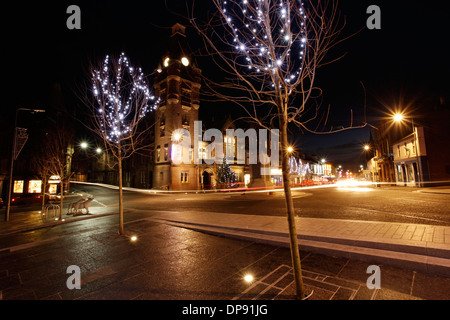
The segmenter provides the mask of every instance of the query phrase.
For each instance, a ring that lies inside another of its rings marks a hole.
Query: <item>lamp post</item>
[[[374,168],[376,161],[373,160],[374,157],[371,157],[370,160],[371,171],[372,181],[374,183],[376,187],[378,187],[376,173],[378,173],[378,170],[375,171]],[[366,152],[369,152],[371,148],[369,144],[365,144],[363,148]]]
[[[38,113],[45,112],[45,110],[37,109],[19,108],[16,110],[15,117],[14,129],[13,140],[13,148],[12,146],[10,165],[8,188],[8,195],[6,205],[5,221],[9,221],[12,191],[12,187],[13,171],[14,160],[18,157],[18,151],[15,155],[17,146],[16,144],[17,136],[17,123],[18,115],[19,111],[28,111],[34,114],[34,113]]]

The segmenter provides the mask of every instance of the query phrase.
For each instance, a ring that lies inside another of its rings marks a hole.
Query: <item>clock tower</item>
[[[155,94],[161,101],[156,111],[155,134],[155,145],[153,179],[153,188],[166,188],[170,190],[182,190],[197,189],[199,185],[198,171],[193,162],[192,149],[190,153],[191,164],[178,164],[173,163],[174,157],[180,157],[180,149],[175,148],[171,138],[173,132],[178,129],[188,129],[193,140],[194,136],[194,121],[198,121],[199,97],[199,92],[201,85],[201,70],[196,67],[189,49],[185,32],[186,27],[176,22],[172,27],[172,32],[169,45],[155,74],[154,85]],[[191,146],[195,145],[191,140]]]

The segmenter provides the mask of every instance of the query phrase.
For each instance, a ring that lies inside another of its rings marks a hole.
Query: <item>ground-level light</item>
[[[248,283],[252,282],[254,279],[254,278],[251,274],[247,274],[244,276],[244,280]]]

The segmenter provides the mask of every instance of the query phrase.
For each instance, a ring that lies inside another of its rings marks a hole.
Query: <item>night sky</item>
[[[73,97],[73,91],[88,79],[88,62],[103,59],[106,54],[117,54],[124,50],[134,66],[141,66],[151,82],[152,74],[159,64],[170,35],[170,28],[176,21],[187,25],[184,1],[166,0],[130,1],[23,1],[12,4],[3,9],[2,22],[3,74],[5,78],[1,110],[4,116],[12,116],[16,107],[45,107],[49,102],[49,90],[55,82],[62,84],[65,104],[75,106],[80,103]],[[345,35],[350,35],[363,28],[363,30],[330,52],[330,60],[344,54],[342,59],[318,71],[318,84],[324,91],[322,112],[326,112],[327,106],[331,106],[329,120],[325,127],[321,126],[318,130],[328,130],[333,127],[350,125],[350,115],[352,109],[354,125],[362,124],[366,113],[368,123],[374,124],[390,108],[394,108],[400,99],[404,101],[419,101],[433,97],[443,97],[449,102],[450,47],[449,42],[450,9],[447,1],[365,0],[340,0],[341,16],[346,19]],[[334,163],[352,169],[358,167],[364,159],[363,144],[369,140],[369,127],[328,135],[294,134],[292,140],[296,147],[309,154],[313,153]],[[201,101],[201,117],[205,118],[239,114],[238,107],[233,105],[219,106]],[[81,8],[81,30],[68,30],[66,26],[67,6],[75,4]],[[373,3],[381,8],[381,30],[369,30],[365,27],[368,16],[366,8]],[[209,61],[198,59],[198,64],[206,76],[215,77],[214,68]],[[201,43],[194,31],[187,29],[192,51],[196,51]],[[199,0],[196,5],[203,10],[213,10],[206,0]],[[362,83],[366,90],[366,108],[364,108],[365,96]]]

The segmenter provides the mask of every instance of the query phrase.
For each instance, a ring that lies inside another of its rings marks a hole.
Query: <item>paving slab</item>
[[[436,233],[448,235],[450,231],[450,227],[440,226],[368,221],[321,219],[310,218],[296,218],[296,223],[300,249],[308,251],[317,252],[378,263],[384,263],[399,267],[450,277],[450,245],[433,236]],[[281,246],[289,246],[288,224],[286,218],[275,216],[262,216],[235,214],[228,214],[213,212],[167,212],[153,215],[152,219],[178,226],[219,235],[224,235],[252,241],[259,241],[263,243]],[[423,236],[412,239],[412,230],[424,230]],[[385,229],[385,233],[378,232]],[[375,234],[373,230],[378,230]]]

